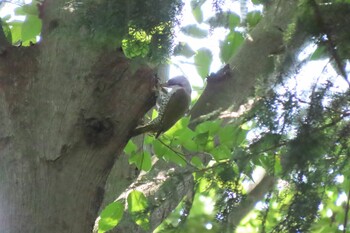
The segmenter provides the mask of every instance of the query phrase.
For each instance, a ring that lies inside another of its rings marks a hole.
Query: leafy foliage
[[[37,5],[40,1],[32,1],[32,3],[23,5],[17,8],[14,13],[18,16],[26,16],[26,21],[11,21],[9,16],[2,18],[1,23],[5,33],[7,40],[11,43],[16,45],[20,44],[24,46],[28,46],[32,43],[37,42],[37,36],[40,36],[41,28],[42,27]]]
[[[177,18],[181,11],[182,5],[182,1],[158,1],[160,0],[144,1],[137,0],[131,1],[126,0],[120,1],[111,1],[105,0],[97,2],[90,0],[76,7],[82,16],[82,24],[86,25],[92,37],[99,40],[103,38],[107,44],[118,45],[122,44],[123,49],[127,56],[131,58],[136,57],[146,57],[150,60],[159,62],[168,55],[172,45],[173,34],[172,29],[177,22]]]

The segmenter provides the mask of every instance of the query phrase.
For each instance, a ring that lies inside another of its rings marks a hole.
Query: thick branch
[[[224,226],[226,227],[226,231],[224,232],[232,232],[232,229],[236,229],[235,228],[240,222],[254,207],[257,202],[262,200],[267,192],[272,189],[275,183],[275,178],[267,174],[266,173],[264,177],[263,178],[256,186],[247,196],[247,198],[241,202],[239,206],[231,211],[228,217],[228,223]]]
[[[229,63],[229,69],[226,67],[216,75],[208,80],[206,88],[198,101],[191,111],[192,120],[204,114],[205,115],[220,109],[224,110],[233,105],[235,111],[242,104],[246,102],[247,98],[254,94],[254,88],[259,78],[267,78],[273,71],[274,62],[273,55],[284,47],[283,36],[283,32],[287,30],[288,26],[292,21],[295,12],[297,7],[297,1],[292,1],[284,0],[282,1],[275,1],[275,4],[270,7],[264,17],[249,35],[237,53]],[[300,46],[305,38],[301,38],[298,42]]]

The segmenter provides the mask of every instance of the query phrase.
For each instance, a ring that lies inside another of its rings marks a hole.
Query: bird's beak
[[[167,93],[168,92],[166,88],[168,87],[168,84],[167,83],[164,83],[159,85],[160,86],[160,90],[163,92]]]

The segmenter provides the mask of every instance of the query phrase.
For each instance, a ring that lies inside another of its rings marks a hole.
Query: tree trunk
[[[129,131],[137,125],[137,121],[154,103],[155,99],[152,90],[155,81],[153,71],[146,67],[140,67],[131,71],[129,61],[119,52],[101,48],[92,48],[86,43],[84,30],[76,32],[74,28],[65,25],[71,16],[59,6],[60,1],[50,1],[43,22],[42,42],[27,48],[6,46],[0,56],[0,221],[0,233],[16,233],[20,232],[33,233],[91,232],[104,194],[104,186],[109,173],[115,161],[127,142]],[[51,13],[49,9],[61,9]]]

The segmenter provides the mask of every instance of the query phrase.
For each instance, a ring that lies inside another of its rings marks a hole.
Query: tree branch
[[[240,222],[251,210],[255,205],[257,202],[263,199],[265,194],[274,186],[275,182],[275,178],[267,174],[265,174],[261,181],[256,185],[254,189],[248,194],[246,199],[242,201],[238,207],[232,210],[228,217],[228,222],[225,227],[226,227],[227,232],[232,232],[232,229],[236,229],[235,228]]]
[[[274,5],[269,7],[264,18],[259,23],[249,35],[239,50],[229,63],[229,66],[226,66],[220,71],[216,75],[212,75],[208,80],[207,85],[203,93],[195,105],[191,110],[190,114],[193,120],[201,116],[209,114],[219,109],[225,110],[232,105],[234,111],[238,109],[240,105],[245,103],[248,97],[254,95],[254,88],[257,82],[258,78],[264,78],[270,76],[274,69],[272,68],[274,64],[273,54],[284,48],[283,33],[288,27],[292,20],[297,7],[297,1],[275,1]],[[306,37],[306,33],[299,30],[295,38],[299,39],[292,42],[297,51],[304,42]]]

